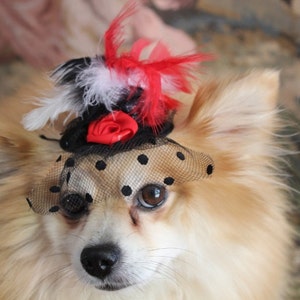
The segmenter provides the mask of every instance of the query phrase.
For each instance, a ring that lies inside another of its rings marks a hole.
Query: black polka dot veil
[[[54,163],[48,174],[41,183],[36,185],[28,196],[27,201],[30,206],[36,213],[43,214],[48,214],[60,212],[61,204],[67,202],[71,208],[76,209],[76,205],[84,200],[89,205],[96,205],[100,202],[110,198],[115,199],[131,197],[137,193],[140,189],[148,184],[157,184],[165,186],[169,186],[181,184],[188,181],[193,181],[208,178],[213,173],[214,165],[212,159],[206,154],[193,151],[185,148],[166,138],[157,139],[156,143],[149,143],[128,151],[115,152],[112,156],[105,153],[94,151],[82,153],[68,154],[61,155]]]

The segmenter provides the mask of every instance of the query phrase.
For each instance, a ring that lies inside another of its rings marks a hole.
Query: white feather
[[[113,111],[113,106],[119,101],[124,89],[128,89],[128,79],[120,76],[116,71],[108,69],[105,65],[103,61],[96,58],[92,60],[91,65],[80,73],[76,79],[76,85],[81,88],[85,89],[83,97],[83,101],[84,107],[90,106],[94,106],[102,103],[109,111]]]
[[[79,101],[77,105],[72,96],[72,92],[70,87],[68,88],[62,88],[57,90],[55,96],[50,98],[41,98],[37,100],[37,105],[41,106],[33,110],[25,115],[22,121],[24,128],[30,131],[36,130],[40,128],[44,127],[49,120],[52,122],[56,120],[61,113],[68,112],[78,115],[81,110],[82,110],[82,106]]]

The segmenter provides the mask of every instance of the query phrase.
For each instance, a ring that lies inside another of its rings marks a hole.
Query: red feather
[[[147,60],[140,60],[140,56],[142,52],[151,42],[144,39],[140,39],[134,44],[129,52],[118,55],[118,51],[123,41],[122,36],[123,22],[136,11],[136,1],[130,1],[113,21],[110,26],[105,35],[105,61],[108,68],[117,72],[120,78],[127,80],[128,88],[134,86],[143,88],[144,92],[133,112],[138,115],[139,121],[146,125],[153,127],[154,129],[167,120],[169,112],[178,108],[179,102],[175,99],[171,97],[171,93],[182,92],[191,92],[190,80],[193,79],[193,73],[197,68],[199,62],[211,60],[212,55],[202,53],[182,56],[172,56],[166,46],[160,42],[154,47]]]
[[[117,59],[118,51],[121,45],[123,44],[124,40],[122,37],[123,22],[136,12],[137,6],[138,5],[136,1],[128,1],[123,8],[116,18],[111,22],[110,26],[106,32],[104,36],[105,44],[105,54],[106,62],[108,67],[112,67],[112,66]]]

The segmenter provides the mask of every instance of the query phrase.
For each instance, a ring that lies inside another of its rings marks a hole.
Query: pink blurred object
[[[63,22],[58,1],[45,0],[41,1],[35,0],[1,0],[0,5],[0,35],[1,43],[11,48],[13,52],[22,57],[34,66],[42,67],[52,65],[56,63],[65,57],[66,53],[63,42],[64,30]]]
[[[96,53],[101,53],[101,38],[111,21],[127,1],[123,0],[37,0],[0,0],[0,60],[8,59],[15,55],[19,56],[32,65],[39,68],[47,68],[52,67],[72,57],[85,56],[92,56]],[[166,25],[156,14],[153,10],[142,4],[138,12],[132,17],[125,34],[125,41],[130,44],[139,38],[145,38],[155,41],[160,40],[167,44],[173,54],[192,54],[196,46],[195,42],[184,32]],[[193,4],[194,0],[154,0],[150,2],[159,9],[168,9],[177,10],[184,6]],[[146,3],[151,1],[140,0],[140,3]]]
[[[187,7],[193,5],[195,1],[196,0],[153,0],[149,1],[152,2],[158,9],[163,10],[178,10],[183,7]]]
[[[173,55],[182,54],[188,54],[195,53],[196,45],[195,41],[184,32],[181,30],[172,27],[165,24],[154,11],[144,5],[139,11],[132,19],[133,33],[136,38],[146,38],[152,41],[162,41],[168,46]]]

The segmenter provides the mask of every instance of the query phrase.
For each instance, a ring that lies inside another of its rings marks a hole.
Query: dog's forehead
[[[137,149],[117,153],[113,155],[108,155],[101,153],[94,153],[82,155],[78,154],[67,156],[60,156],[56,161],[48,176],[38,185],[33,189],[28,199],[34,211],[43,214],[59,210],[60,198],[68,193],[78,193],[82,195],[91,194],[95,204],[100,201],[110,197],[125,198],[134,194],[145,185],[153,183],[166,186],[180,184],[189,181],[199,180],[209,176],[212,172],[213,168],[213,161],[208,155],[187,149],[175,143],[168,142],[157,146],[142,147]]]

